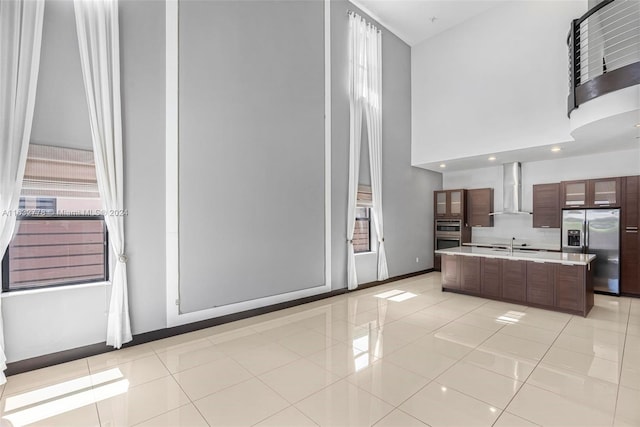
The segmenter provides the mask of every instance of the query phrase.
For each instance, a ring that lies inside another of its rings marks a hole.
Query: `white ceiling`
[[[378,21],[408,44],[413,46],[437,34],[461,23],[496,6],[500,3],[508,0],[495,0],[491,1],[485,0],[351,0],[354,4]]]
[[[414,165],[439,172],[479,168],[510,162],[518,161],[522,162],[548,160],[560,157],[569,157],[614,151],[637,150],[640,157],[640,128],[633,126],[640,123],[640,110],[635,111],[592,123],[572,133],[576,141],[498,153],[495,160],[488,160],[491,154],[465,158],[449,159],[427,164]],[[513,0],[351,0],[351,2],[375,19],[408,44],[414,46],[444,31],[460,24],[505,2]],[[560,147],[561,151],[551,152],[552,147]],[[441,168],[440,163],[446,163],[446,168]]]

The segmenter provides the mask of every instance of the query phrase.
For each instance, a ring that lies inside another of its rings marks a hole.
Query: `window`
[[[355,215],[354,244],[354,253],[360,253],[371,252],[371,204],[372,198],[371,191],[371,187],[362,185],[358,185],[356,215]]]
[[[2,261],[2,290],[7,291],[102,281],[108,280],[108,244],[106,226],[102,215],[93,159],[93,153],[89,151],[30,144],[19,206],[14,236]]]
[[[354,252],[356,253],[371,252],[370,237],[370,208],[366,207],[356,207],[356,215],[354,235]]]

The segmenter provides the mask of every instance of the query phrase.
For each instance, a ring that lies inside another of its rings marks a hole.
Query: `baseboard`
[[[351,292],[345,288],[332,291],[312,296],[249,310],[174,327],[161,329],[134,335],[133,340],[122,347],[125,348],[154,341],[219,325],[308,303]],[[88,357],[115,350],[111,347],[106,345],[106,341],[89,345],[14,362],[8,363],[5,375],[10,376]],[[383,281],[378,281],[362,284],[354,291],[368,288],[425,274],[433,271],[433,268],[397,276]]]
[[[420,270],[415,272],[393,277],[382,281],[377,281],[361,284],[360,284],[356,290],[359,290],[371,287],[382,285],[388,283],[397,281],[417,276],[429,273],[435,271],[432,267],[431,269]]]

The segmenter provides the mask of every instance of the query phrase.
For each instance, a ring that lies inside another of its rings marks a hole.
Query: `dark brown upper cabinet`
[[[592,207],[618,207],[621,203],[620,178],[616,177],[617,178],[597,179],[589,180],[589,200]]]
[[[613,178],[607,178],[586,180],[568,181],[561,182],[562,190],[562,208],[586,208],[609,207],[616,207],[620,206],[620,196],[621,192],[620,187],[621,179],[617,177]]]
[[[458,218],[464,220],[465,212],[465,208],[466,190],[460,189],[450,190],[434,191],[434,202],[435,218]]]
[[[484,188],[478,189],[467,190],[467,218],[469,226],[474,227],[493,227],[494,221],[492,214],[494,203],[494,193],[492,188]]]
[[[559,182],[550,184],[543,184],[533,185],[533,228],[561,228],[561,218],[560,195],[561,191]]]

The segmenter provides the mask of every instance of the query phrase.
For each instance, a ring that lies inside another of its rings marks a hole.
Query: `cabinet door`
[[[619,195],[620,193],[619,185],[620,181],[619,178],[610,178],[608,179],[597,179],[589,181],[589,205],[595,207],[599,207],[620,206],[620,201]]]
[[[526,280],[526,262],[517,260],[503,259],[502,262],[502,295],[505,299],[518,302],[525,302],[527,295],[526,289],[527,285]]]
[[[485,188],[481,189],[477,189],[467,190],[467,216],[468,222],[471,227],[493,227],[493,217],[489,214],[493,212],[493,189],[489,188]]]
[[[527,264],[527,303],[549,306],[553,306],[555,298],[555,282],[554,265],[550,263],[539,262],[530,260]]]
[[[640,237],[638,229],[623,229],[621,237],[621,263],[620,274],[621,278],[620,287],[620,291],[625,294],[640,295]]]
[[[555,306],[560,309],[567,310],[578,311],[582,312],[584,309],[584,301],[586,292],[585,273],[586,266],[556,264],[555,281]]]
[[[572,181],[562,182],[562,203],[564,208],[580,208],[588,206],[587,195],[587,183],[586,179],[581,181]]]
[[[481,295],[485,296],[498,298],[502,296],[502,263],[500,259],[492,258],[482,258],[481,269]]]
[[[560,189],[560,183],[553,184],[545,184],[533,185],[533,228],[561,228]]]
[[[449,215],[452,217],[463,217],[464,201],[464,190],[450,190],[448,195],[449,199]]]
[[[640,176],[631,176],[623,178],[622,193],[622,220],[623,230],[628,229],[637,230],[640,223]]]
[[[448,199],[446,191],[434,191],[434,197],[435,215],[438,217],[443,217],[447,216],[447,208],[448,202],[447,204]]]
[[[460,289],[460,266],[459,257],[454,255],[441,255],[441,279],[443,288],[447,288]]]
[[[481,285],[480,281],[481,275],[481,257],[463,256],[462,261],[461,288],[466,291],[472,292],[478,294],[480,293]]]
[[[622,192],[622,205],[621,214],[622,218],[621,241],[621,261],[620,272],[621,278],[620,287],[621,293],[636,295],[640,296],[640,233],[639,229],[640,223],[640,176],[631,176],[623,179]]]

